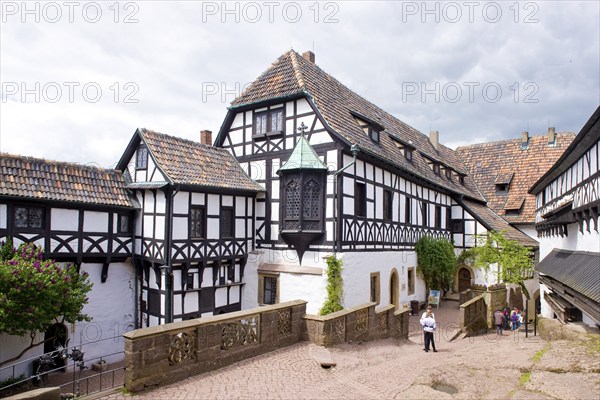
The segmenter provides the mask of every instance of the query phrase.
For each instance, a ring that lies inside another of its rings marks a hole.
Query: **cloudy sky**
[[[0,48],[0,151],[53,159],[95,164],[105,167],[114,166],[137,127],[144,127],[197,141],[202,128],[218,132],[231,100],[290,47],[298,51],[314,50],[317,64],[356,92],[424,133],[440,130],[440,141],[449,146],[518,137],[523,130],[542,135],[552,125],[559,131],[578,131],[600,103],[600,7],[598,2],[521,1],[393,2],[354,1],[344,2],[232,2],[168,1],[27,2],[2,0],[1,5]]]

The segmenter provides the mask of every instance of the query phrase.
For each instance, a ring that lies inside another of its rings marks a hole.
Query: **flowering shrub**
[[[0,331],[8,334],[21,336],[29,334],[33,337],[37,331],[44,331],[51,325],[57,322],[64,322],[73,323],[79,321],[90,321],[89,317],[81,312],[88,300],[87,295],[92,286],[87,273],[79,274],[74,264],[62,265],[52,260],[44,260],[42,250],[33,244],[23,244],[16,250],[12,247],[12,243],[9,239],[0,250]]]

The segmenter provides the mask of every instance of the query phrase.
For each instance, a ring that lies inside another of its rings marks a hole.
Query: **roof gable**
[[[405,159],[402,149],[398,148],[394,139],[411,145],[418,149],[420,153],[453,169],[460,175],[465,175],[466,169],[460,160],[452,150],[442,145],[436,150],[426,136],[352,91],[312,62],[306,60],[295,51],[291,50],[281,56],[264,72],[237,98],[231,104],[230,115],[238,109],[247,109],[249,105],[292,96],[305,96],[317,111],[330,133],[345,144],[357,144],[363,152],[395,167],[400,168],[417,177],[456,193],[482,201],[484,199],[468,176],[463,185],[458,179],[451,179],[438,175],[429,168],[422,154],[418,154],[410,160]],[[368,137],[355,119],[358,114],[362,119],[386,130],[380,134],[380,140],[376,143]],[[221,137],[227,122],[225,122],[219,135]]]
[[[162,173],[173,183],[208,188],[259,192],[264,190],[260,185],[248,177],[234,157],[226,150],[142,128],[136,131],[136,135],[140,136],[141,142],[132,140],[132,144],[143,142],[148,148],[149,153]]]

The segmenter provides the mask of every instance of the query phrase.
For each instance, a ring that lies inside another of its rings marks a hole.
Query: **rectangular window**
[[[215,288],[202,288],[200,292],[200,312],[209,312],[214,311],[215,305]]]
[[[14,226],[17,228],[40,229],[44,229],[44,209],[40,207],[15,207],[14,212]]]
[[[452,233],[464,233],[464,220],[452,220]]]
[[[415,269],[416,268],[412,267],[408,269],[408,275],[407,279],[408,285],[408,295],[413,295],[415,292]]]
[[[422,220],[421,222],[423,226],[428,226],[428,203],[424,201],[422,201],[421,204],[421,214]]]
[[[434,162],[433,165],[433,170],[436,175],[440,175],[440,166],[439,164]]]
[[[384,190],[383,195],[383,219],[386,221],[391,221],[392,219],[393,196],[393,192],[390,190]]]
[[[435,207],[435,226],[437,229],[441,229],[442,227],[442,210],[441,206],[437,205]]]
[[[370,139],[374,142],[379,143],[380,131],[371,127],[369,129],[369,133]]]
[[[446,229],[450,230],[451,228],[451,207],[447,207],[446,210],[446,225],[445,223]]]
[[[379,304],[380,302],[380,274],[379,272],[375,272],[370,274],[370,301]]]
[[[195,239],[200,239],[206,237],[206,218],[205,207],[192,206],[190,209],[190,238]]]
[[[253,136],[259,137],[271,134],[282,133],[284,130],[284,119],[283,108],[278,108],[280,109],[266,111],[266,112],[257,113],[254,115]]]
[[[413,151],[411,148],[405,147],[404,150],[404,155],[406,159],[407,160],[411,162],[412,162],[413,156]]]
[[[259,304],[275,304],[279,302],[279,290],[278,286],[279,280],[277,275],[267,275],[259,274],[259,298],[258,300]]]
[[[233,264],[231,264],[227,266],[227,277],[228,283],[234,283],[235,281],[235,265]]]
[[[187,273],[186,280],[186,290],[190,290],[194,288],[194,273]]]
[[[221,209],[220,228],[221,238],[234,238],[234,212],[233,208],[229,207],[225,207]]]
[[[410,224],[412,219],[411,200],[409,197],[406,197],[405,200],[405,222],[406,224]]]
[[[128,215],[120,214],[118,216],[118,228],[117,232],[123,234],[130,233],[131,231],[130,219]]]
[[[358,217],[366,217],[366,186],[364,183],[360,183],[356,182],[355,185],[355,190],[354,194],[355,198],[355,215]]]
[[[136,169],[146,169],[147,167],[148,154],[148,150],[146,146],[141,146],[137,148],[136,163]]]
[[[452,176],[452,170],[450,168],[446,168],[445,171],[445,175],[447,179],[451,180]]]
[[[161,295],[159,290],[153,289],[148,289],[147,298],[148,298],[147,305],[147,313],[156,316],[160,316],[161,304]]]

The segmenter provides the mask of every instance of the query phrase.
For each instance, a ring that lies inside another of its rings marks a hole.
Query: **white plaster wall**
[[[308,301],[305,311],[309,314],[318,314],[320,309],[326,298],[326,275],[315,275],[299,274],[281,273],[279,277],[280,292],[279,301],[283,302],[301,299]]]
[[[102,264],[90,264],[82,263],[80,272],[89,272],[90,281],[94,284],[88,295],[89,301],[82,311],[92,317],[92,321],[79,323],[69,327],[70,340],[69,345],[75,345],[84,344],[83,349],[86,359],[123,351],[123,343],[122,334],[134,329],[134,312],[135,306],[134,289],[135,279],[133,266],[129,263],[113,263],[109,266],[108,277],[105,283],[101,283]],[[120,360],[124,357],[121,353],[107,358],[109,362]],[[102,342],[92,344],[88,343],[104,338]]]
[[[241,309],[243,310],[258,307],[258,271],[257,273],[258,264],[261,255],[257,252],[253,252],[248,255],[247,262],[244,269],[244,273],[243,282],[246,284],[242,286],[242,296]]]
[[[51,208],[51,230],[78,231],[79,215],[79,210]],[[104,229],[107,229],[107,225],[106,225]]]
[[[550,291],[550,289],[545,285],[541,283],[540,284],[540,295],[541,311],[541,315],[546,318],[554,318],[554,313],[552,309],[546,300],[545,297]]]
[[[174,197],[173,202],[173,213],[178,214],[187,214],[188,212],[188,206],[189,192],[182,191],[177,193]]]
[[[4,334],[0,334],[0,363],[18,355],[23,349],[29,345],[30,341],[29,336],[22,337]],[[13,377],[17,377],[22,374],[28,377],[32,374],[32,361],[25,361],[31,358],[40,356],[43,352],[43,344],[28,351],[19,359],[22,361],[15,365],[14,374],[12,368],[3,370],[0,371],[0,381]],[[43,333],[38,333],[35,338],[36,343],[41,341],[45,338]]]
[[[538,238],[536,229],[534,224],[527,224],[525,225],[520,225],[516,226],[517,228],[518,229],[530,237],[539,242],[539,238]]]
[[[84,219],[83,228],[84,232],[108,232],[108,213],[104,212],[84,211]]]
[[[597,231],[592,230],[589,234],[585,228],[583,233],[580,232],[578,224],[570,224],[568,227],[568,236],[564,236],[562,237],[557,235],[553,236],[540,238],[540,260],[542,260],[555,248],[559,249],[574,250],[593,252],[600,252],[600,237]]]

